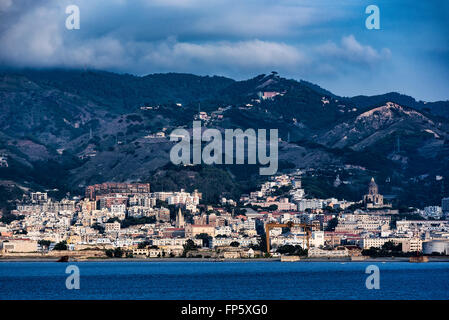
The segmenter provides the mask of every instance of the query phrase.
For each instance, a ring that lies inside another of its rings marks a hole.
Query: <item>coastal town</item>
[[[406,257],[420,255],[432,255],[443,256],[449,254],[449,198],[443,198],[441,206],[426,207],[415,212],[421,219],[396,219],[400,212],[385,201],[373,177],[369,183],[366,193],[358,203],[333,198],[327,199],[310,198],[305,192],[302,186],[303,171],[297,170],[292,173],[277,175],[260,185],[260,189],[235,199],[221,198],[219,205],[210,205],[202,202],[202,194],[196,190],[188,193],[184,190],[152,192],[149,183],[121,183],[109,182],[86,187],[84,197],[65,198],[57,201],[48,196],[47,192],[32,192],[17,200],[16,209],[11,212],[16,218],[0,225],[0,258],[57,258],[65,256],[78,260],[88,259],[129,258],[153,259],[168,258],[237,259],[280,258],[288,261],[289,257],[314,258],[343,258],[358,260],[371,256],[391,256]]]

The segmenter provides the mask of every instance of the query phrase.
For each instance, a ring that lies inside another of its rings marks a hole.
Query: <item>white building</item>
[[[318,209],[322,209],[323,207],[324,200],[320,199],[304,199],[297,201],[298,209],[298,211],[304,211],[307,209],[315,210]]]

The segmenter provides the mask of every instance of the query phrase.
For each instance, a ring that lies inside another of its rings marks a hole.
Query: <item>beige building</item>
[[[337,247],[336,249],[332,250],[324,250],[319,248],[315,248],[313,247],[308,250],[308,256],[311,257],[345,257],[349,256],[349,251],[347,248],[343,247]]]
[[[372,247],[375,248],[380,248],[387,242],[392,241],[395,239],[393,238],[363,238],[361,241],[361,248],[366,249],[368,249]]]
[[[361,242],[361,247],[364,249],[368,249],[372,247],[377,248],[381,248],[385,243],[390,241],[397,245],[398,244],[402,244],[402,252],[411,252],[422,251],[422,240],[418,238],[364,238]]]
[[[149,250],[146,248],[141,249],[137,248],[134,248],[133,251],[133,256],[145,256],[145,257],[149,255]]]
[[[185,229],[185,233],[187,238],[192,238],[202,233],[205,233],[213,237],[215,236],[215,227],[211,225],[187,225]]]
[[[38,243],[36,241],[25,239],[21,239],[19,240],[7,240],[3,241],[0,245],[1,251],[4,253],[9,253],[7,252],[16,253],[37,252]]]
[[[112,223],[105,223],[105,231],[106,233],[111,232],[119,232],[120,230],[120,223],[116,221]]]
[[[394,242],[397,243],[401,243],[402,245],[402,251],[405,252],[418,252],[422,251],[422,240],[418,238],[409,238],[405,239],[394,239]]]

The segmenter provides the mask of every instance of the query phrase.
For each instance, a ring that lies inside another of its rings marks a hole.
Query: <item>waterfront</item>
[[[418,264],[396,262],[376,263],[380,270],[380,290],[368,290],[364,284],[368,276],[365,272],[366,267],[373,263],[363,262],[348,263],[342,262],[316,262],[302,263],[256,262],[249,263],[235,262],[180,262],[176,263],[164,262],[147,263],[143,262],[83,262],[71,263],[33,262],[0,262],[0,299],[175,299],[406,299],[449,299],[449,264],[434,262]],[[65,282],[68,275],[65,271],[66,267],[73,264],[80,268],[80,290],[66,290]]]

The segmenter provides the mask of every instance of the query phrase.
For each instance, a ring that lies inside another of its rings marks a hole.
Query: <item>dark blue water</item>
[[[0,299],[195,299],[449,299],[449,263],[427,263],[417,264],[396,262],[376,263],[380,270],[380,290],[368,290],[365,285],[366,277],[365,270],[369,263],[312,262],[302,263],[262,262],[89,262],[67,264],[46,262],[1,262],[0,267]],[[80,270],[80,290],[68,290],[65,285],[67,275],[64,270],[71,264],[78,266]]]

